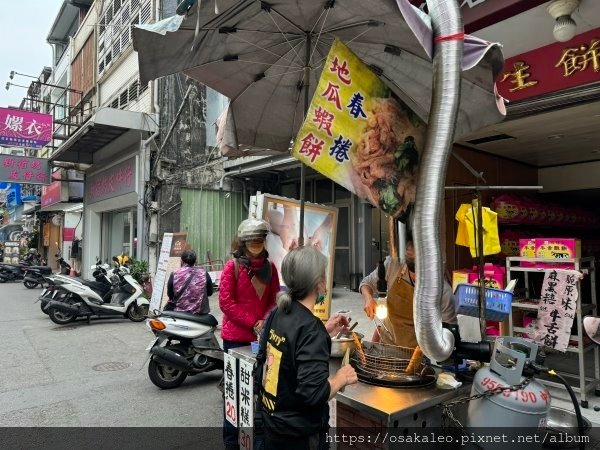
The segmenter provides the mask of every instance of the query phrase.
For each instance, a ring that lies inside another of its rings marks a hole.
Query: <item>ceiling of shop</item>
[[[596,160],[600,160],[600,101],[514,120],[509,120],[481,130],[459,142],[468,147],[498,155],[540,167],[544,167]],[[503,134],[510,136],[515,139],[510,138],[484,143],[475,144],[467,142],[472,140]]]
[[[508,118],[503,123],[488,127],[462,139],[460,143],[468,147],[502,156],[540,167],[552,166],[591,161],[600,160],[600,102],[596,101],[511,120],[511,105],[508,105]],[[548,2],[512,18],[478,31],[473,34],[489,41],[502,43],[505,59],[555,42],[552,33],[554,22],[546,10]],[[577,35],[600,26],[600,0],[581,0],[580,8],[572,15],[577,24]],[[469,141],[502,134],[506,134],[512,138],[483,143]]]
[[[506,59],[522,53],[556,42],[553,37],[554,20],[548,13],[546,9],[550,2],[547,2],[506,20],[472,33],[476,36],[491,42],[500,42],[503,46],[503,52]],[[596,28],[600,27],[600,0],[581,0],[579,8],[571,15],[577,26],[577,34],[581,34]]]

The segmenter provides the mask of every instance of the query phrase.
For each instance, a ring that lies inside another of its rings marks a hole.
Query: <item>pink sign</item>
[[[86,180],[85,189],[86,202],[90,204],[132,192],[135,192],[136,170],[136,158],[133,157],[102,172],[91,176]]]
[[[21,110],[20,109],[0,108],[0,145],[30,148],[41,148],[48,144],[52,139],[53,127],[53,116],[48,114],[44,114]]]
[[[49,166],[48,159],[15,156],[3,154],[0,154],[0,182],[28,183],[29,184],[49,184],[51,175]]]
[[[75,236],[75,228],[63,228],[63,241],[73,241]]]
[[[62,188],[61,181],[55,181],[48,185],[42,187],[41,204],[42,208],[61,202],[62,198]]]

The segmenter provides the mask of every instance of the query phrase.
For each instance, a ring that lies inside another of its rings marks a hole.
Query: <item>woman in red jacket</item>
[[[257,340],[265,319],[275,304],[276,295],[280,290],[278,273],[274,264],[268,260],[268,254],[265,248],[265,239],[269,231],[269,226],[265,221],[256,219],[247,219],[240,224],[237,235],[233,245],[233,259],[227,262],[221,275],[219,290],[219,304],[223,314],[221,335],[225,352],[233,348],[247,346],[252,342]],[[224,418],[224,425],[223,436],[226,449],[239,449],[237,429]]]

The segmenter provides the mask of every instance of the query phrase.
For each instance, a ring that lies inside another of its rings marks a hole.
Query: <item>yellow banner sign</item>
[[[364,63],[341,41],[337,40],[332,45],[304,123],[297,136],[292,151],[293,156],[327,177],[396,218],[405,221],[415,198],[417,169],[425,138],[426,124],[400,100],[394,96],[390,90],[368,66]]]

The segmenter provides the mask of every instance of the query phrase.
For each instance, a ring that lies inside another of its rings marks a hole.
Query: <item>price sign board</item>
[[[238,424],[238,413],[237,392],[238,394],[237,385],[237,364],[238,360],[229,354],[224,354],[224,386],[225,408],[225,416],[227,421],[237,428]]]
[[[254,403],[253,380],[253,364],[244,360],[239,359],[239,388],[238,392],[239,408],[239,421],[240,433],[239,431],[240,448],[246,450],[252,450],[253,446]]]

